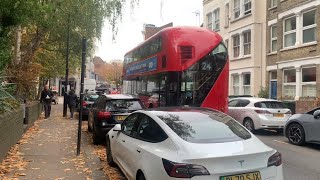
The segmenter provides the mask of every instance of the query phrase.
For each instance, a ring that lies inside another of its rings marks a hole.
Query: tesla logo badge
[[[242,168],[243,164],[244,160],[239,160],[241,161],[238,161],[240,164]]]

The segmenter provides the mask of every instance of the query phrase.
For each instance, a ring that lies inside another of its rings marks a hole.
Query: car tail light
[[[111,113],[109,112],[103,111],[99,111],[97,115],[97,119],[99,120],[108,119],[111,117]]]
[[[165,159],[162,159],[163,165],[165,170],[170,177],[181,178],[191,178],[195,176],[207,175],[211,175],[210,174],[206,168],[202,166],[198,165],[190,164],[179,163],[175,163]]]
[[[277,152],[271,156],[268,160],[268,167],[273,166],[280,166],[282,164],[282,160],[281,153]]]
[[[292,114],[291,110],[288,111],[284,114],[288,114],[291,115]]]
[[[87,102],[83,101],[82,106],[86,107],[88,105]]]
[[[272,114],[272,113],[266,110],[255,110],[255,112],[257,112],[259,114]]]

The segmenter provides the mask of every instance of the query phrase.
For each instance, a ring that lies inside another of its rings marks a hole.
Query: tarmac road
[[[288,143],[288,139],[281,134],[277,133],[273,131],[262,130],[258,132],[255,135],[267,145],[277,150],[282,154],[282,158],[284,166],[284,180],[320,180],[320,145],[308,144],[301,146],[296,146]]]

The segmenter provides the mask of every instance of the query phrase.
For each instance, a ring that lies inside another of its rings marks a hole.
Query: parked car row
[[[221,112],[213,110],[201,108],[177,107],[170,107],[135,111],[128,116],[121,124],[117,124],[106,136],[106,144],[107,162],[112,166],[118,165],[125,175],[130,180],[154,180],[185,179],[214,180],[248,179],[252,180],[269,179],[283,180],[281,153],[265,145],[249,131],[231,117]]]
[[[122,122],[128,115],[134,111],[143,109],[143,105],[141,101],[137,98],[129,95],[117,94],[101,94],[95,101],[92,105],[89,112],[88,123],[88,130],[93,133],[93,144],[99,144],[105,140],[105,136],[110,129],[116,124],[122,123]]]
[[[218,179],[222,180],[233,179],[283,179],[282,166],[282,158],[280,153],[262,143],[252,132],[261,129],[270,129],[283,132],[292,144],[300,145],[306,142],[319,142],[317,131],[320,127],[320,107],[304,114],[291,115],[291,111],[280,101],[259,98],[245,97],[238,97],[229,100],[229,115],[211,109],[184,107],[175,107],[146,109],[140,99],[134,96],[119,94],[99,94],[91,103],[89,98],[85,101],[89,111],[88,118],[88,130],[93,133],[93,144],[106,143],[107,162],[112,166],[118,166],[129,180],[162,179]]]
[[[249,131],[254,132],[260,129],[271,129],[275,130],[279,132],[284,132],[284,136],[288,138],[289,142],[296,145],[302,145],[306,142],[320,144],[320,134],[318,131],[320,128],[320,107],[317,108],[305,113],[292,115],[291,111],[285,106],[282,102],[274,100],[261,98],[243,97],[238,97],[236,98],[231,98],[229,101],[229,115],[235,119],[249,130]]]

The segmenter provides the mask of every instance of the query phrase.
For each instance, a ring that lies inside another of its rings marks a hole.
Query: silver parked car
[[[320,127],[320,107],[317,108],[303,114],[296,114],[290,117],[286,124],[284,133],[285,135],[288,139],[291,144],[299,145],[303,145],[306,142],[320,144],[320,131],[319,133]]]
[[[245,126],[248,130],[253,131],[261,129],[273,129],[279,131],[277,132],[282,132],[287,120],[291,116],[291,112],[282,102],[270,99],[258,98],[248,98],[242,97],[244,98],[235,98],[229,100],[229,107],[228,114],[235,119]]]

